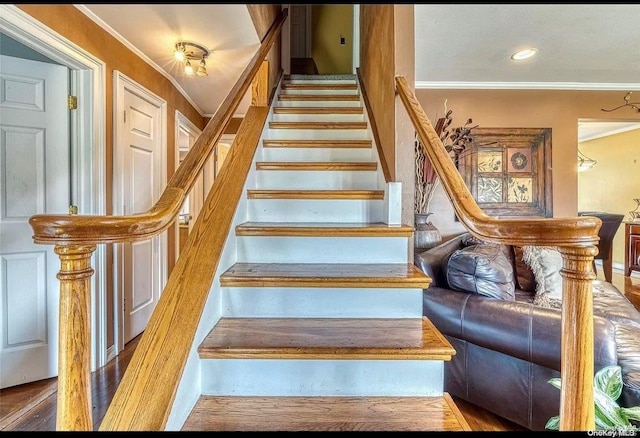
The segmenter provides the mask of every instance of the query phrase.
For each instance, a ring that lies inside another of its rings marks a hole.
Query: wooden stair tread
[[[340,162],[336,161],[320,162],[299,161],[291,162],[280,162],[271,161],[267,162],[256,162],[256,170],[294,170],[310,171],[314,170],[331,171],[373,171],[377,170],[377,162]]]
[[[384,190],[280,190],[276,189],[272,190],[266,189],[262,190],[256,189],[248,189],[247,193],[248,199],[365,199],[380,200],[384,199]]]
[[[357,107],[353,106],[349,107],[315,107],[311,106],[307,107],[289,107],[277,106],[273,109],[275,114],[363,114],[363,107]]]
[[[263,147],[304,148],[372,148],[372,140],[263,140]]]
[[[444,392],[443,396],[413,397],[349,397],[343,396],[321,397],[299,397],[255,396],[251,397],[229,396],[201,396],[182,427],[182,431],[437,431],[448,432],[471,431],[470,427],[448,393]]]
[[[269,128],[274,129],[367,129],[367,122],[269,122]]]
[[[282,89],[309,90],[357,90],[358,88],[356,83],[326,83],[328,84],[320,83],[294,83],[286,82],[282,84]]]
[[[360,101],[360,96],[357,94],[346,94],[342,95],[336,94],[279,94],[278,99],[282,101]]]
[[[336,287],[340,288],[359,287],[382,288],[418,288],[427,289],[433,280],[412,263],[236,263],[220,276],[220,285],[224,287],[241,286],[266,287]]]
[[[321,359],[396,360],[450,360],[455,351],[451,345],[426,317],[418,318],[230,318],[222,317],[199,346],[198,353],[202,359],[240,358],[251,359]]]
[[[236,226],[236,236],[243,236],[259,235],[266,236],[318,236],[333,237],[337,236],[348,237],[368,236],[381,237],[412,237],[414,230],[413,226],[405,225],[392,225],[380,222],[354,223],[306,222],[246,222]]]

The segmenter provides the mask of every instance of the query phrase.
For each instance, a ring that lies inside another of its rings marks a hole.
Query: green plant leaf
[[[634,407],[626,408],[621,406],[620,411],[623,416],[629,420],[633,420],[640,421],[640,406],[636,406]]]
[[[621,394],[623,385],[622,379],[621,366],[607,366],[597,372],[594,377],[594,386],[599,389],[611,397],[614,401],[618,399]]]
[[[602,369],[595,374],[594,379],[595,426],[597,430],[618,430],[639,431],[637,427],[629,421],[640,421],[640,406],[630,408],[620,407],[616,401],[621,394],[623,386],[621,368],[618,366],[609,366]],[[553,430],[559,430],[559,416],[555,416],[550,418],[545,426],[546,429]],[[547,382],[556,388],[561,389],[561,378],[551,378]]]
[[[561,389],[561,378],[557,377],[555,378],[550,378],[547,382],[558,389]]]
[[[614,427],[624,427],[629,425],[628,420],[621,414],[619,405],[607,394],[597,387],[594,387],[595,415],[600,417],[605,422],[610,424]]]
[[[596,408],[595,417],[595,422],[596,430],[606,430],[614,428],[614,426],[602,418],[601,414],[599,413],[597,409]]]
[[[552,416],[547,422],[545,426],[545,429],[554,430],[559,430],[559,420],[560,422],[559,416]]]

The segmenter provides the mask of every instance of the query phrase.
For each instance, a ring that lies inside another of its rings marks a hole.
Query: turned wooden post
[[[579,248],[559,248],[563,258],[563,267],[561,274],[563,278],[562,315],[561,370],[560,431],[595,431],[595,413],[593,379],[594,375],[594,341],[592,280],[596,278],[592,266],[598,248],[594,246]]]
[[[60,281],[59,333],[58,362],[57,415],[56,427],[57,431],[93,431],[91,385],[91,373],[90,360],[91,356],[90,295],[91,291],[90,280],[94,271],[91,266],[91,257],[97,245],[56,245],[54,251],[61,259],[61,267],[57,277]]]

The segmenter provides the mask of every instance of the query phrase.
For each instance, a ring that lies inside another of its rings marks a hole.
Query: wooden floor
[[[57,379],[53,378],[0,390],[0,431],[54,431],[56,419],[56,401]],[[124,373],[139,340],[139,337],[127,344],[121,354],[105,366],[92,374],[93,416],[94,430],[97,430],[116,389]],[[527,431],[524,428],[456,397],[451,397],[472,431]],[[636,277],[623,277],[620,272],[614,270],[612,282],[619,290],[623,291],[636,308],[640,309],[640,279]],[[603,279],[602,270],[598,268],[598,278]]]

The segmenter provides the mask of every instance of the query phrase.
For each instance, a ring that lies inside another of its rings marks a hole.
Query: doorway
[[[210,157],[205,164],[205,168],[197,178],[193,188],[186,198],[179,215],[178,226],[178,249],[176,252],[176,260],[178,257],[183,247],[203,205],[206,194],[204,182],[204,173],[212,172],[214,161],[214,157]],[[175,129],[176,137],[175,141],[177,152],[176,161],[176,170],[190,150],[202,131],[185,116],[180,111],[176,110],[175,115]]]
[[[597,211],[624,215],[623,222],[630,219],[630,212],[635,206],[634,198],[639,197],[640,175],[638,171],[640,164],[640,120],[608,119],[604,120],[590,119],[580,119],[578,123],[578,152],[584,159],[593,160],[594,164],[590,167],[585,166],[584,170],[578,171],[578,212],[587,211]],[[622,273],[624,264],[624,223],[618,229],[613,239],[612,262],[613,270]],[[602,274],[602,260],[596,260],[597,270]]]
[[[290,4],[290,54],[291,60],[290,69],[292,74],[315,75],[313,74],[334,75],[354,74],[358,65],[359,49],[359,5],[339,5],[325,4],[321,5],[303,4]]]
[[[67,67],[57,64],[0,55],[0,79],[2,84],[3,96],[0,107],[0,190],[3,200],[0,206],[0,271],[4,280],[0,283],[0,326],[3,334],[0,348],[1,388],[57,376],[57,366],[59,283],[56,278],[59,262],[52,245],[38,245],[33,242],[29,218],[36,214],[67,214],[70,203],[70,181],[69,112],[66,106],[69,82],[69,71]]]
[[[160,197],[166,185],[166,102],[116,70],[114,74],[115,142],[114,155],[114,215],[131,215],[145,212],[151,208]],[[118,351],[122,350],[125,344],[143,332],[167,281],[167,230],[158,236],[140,241],[117,244],[115,251],[117,272],[115,281],[118,313],[121,317]]]
[[[79,214],[105,215],[106,210],[105,199],[105,171],[103,163],[106,159],[104,136],[104,104],[106,91],[101,80],[104,76],[105,64],[31,17],[15,6],[16,5],[0,5],[0,33],[8,37],[43,57],[68,69],[68,93],[77,97],[78,108],[68,113],[65,107],[65,112],[69,117],[69,133],[71,160],[65,181],[71,181],[71,187],[68,192],[72,203],[77,206]],[[92,330],[91,367],[92,371],[106,364],[110,358],[106,320],[107,306],[105,266],[106,260],[106,250],[102,244],[92,255],[92,265],[95,271],[91,279],[92,294],[91,299],[91,324]],[[52,267],[51,281],[57,282],[55,274],[59,268],[59,262],[56,257]],[[48,363],[57,363],[57,352],[50,348],[51,354],[47,359]],[[23,382],[37,380],[37,376],[24,376]],[[0,330],[3,336],[8,333],[5,324]],[[56,284],[54,294],[57,300],[59,286]],[[44,250],[47,245],[38,245],[38,250]],[[53,318],[57,327],[57,313]],[[57,328],[55,334],[57,344]],[[0,369],[7,369],[1,365]]]

